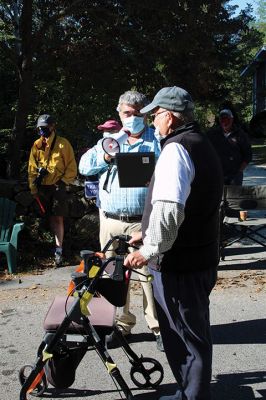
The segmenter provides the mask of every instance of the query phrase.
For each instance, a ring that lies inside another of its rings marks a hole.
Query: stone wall
[[[98,240],[99,234],[99,224],[98,209],[95,204],[95,200],[89,200],[84,197],[84,183],[77,180],[74,184],[69,186],[67,193],[68,211],[68,216],[65,220],[65,240],[64,247],[69,250],[71,248],[78,250],[86,248],[90,248],[94,250],[99,250],[99,244]],[[49,230],[45,217],[41,217],[40,208],[35,200],[30,193],[27,182],[23,182],[0,179],[0,197],[9,198],[17,203],[16,211],[17,219],[25,222],[26,229],[30,231],[33,224],[40,225],[41,228],[47,226],[47,230]]]

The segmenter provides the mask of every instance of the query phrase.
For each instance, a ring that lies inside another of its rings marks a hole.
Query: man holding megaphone
[[[119,182],[117,168],[113,161],[116,153],[149,152],[155,153],[155,158],[159,158],[160,150],[160,144],[154,134],[154,129],[147,126],[146,117],[139,110],[148,104],[147,96],[135,91],[128,91],[120,96],[117,108],[123,127],[121,131],[109,137],[102,139],[91,149],[86,152],[82,157],[79,164],[79,172],[83,175],[87,176],[98,174],[99,178],[99,192],[97,203],[100,210],[100,241],[102,249],[112,236],[124,234],[129,236],[133,232],[141,230],[141,221],[148,187],[120,187]],[[145,318],[148,326],[155,335],[158,349],[163,351],[163,349],[155,306],[151,282],[141,282],[143,290],[143,306]],[[129,291],[126,305],[120,311],[116,318],[116,322],[123,335],[128,336],[136,323],[136,316],[129,311],[130,301],[130,291]],[[109,348],[119,346],[114,336],[110,335],[107,343]],[[144,266],[141,272],[148,275],[148,267]],[[140,173],[132,169],[132,175]]]

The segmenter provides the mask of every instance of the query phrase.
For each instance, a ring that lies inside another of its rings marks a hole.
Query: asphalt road
[[[211,316],[214,345],[212,390],[214,400],[249,400],[266,398],[266,365],[265,356],[266,352],[265,289],[265,264],[266,252],[262,252],[262,247],[242,246],[226,250],[225,261],[221,263],[218,282],[211,296]],[[9,281],[1,281],[0,286],[0,399],[19,400],[20,385],[18,379],[18,372],[21,366],[34,362],[37,350],[43,335],[42,321],[55,294],[64,294],[73,266],[60,269],[47,271],[39,275],[23,275]],[[137,323],[130,342],[132,348],[137,354],[157,359],[164,368],[164,379],[158,390],[138,390],[130,380],[130,365],[126,356],[121,349],[109,350],[137,400],[146,400],[157,399],[161,394],[174,392],[174,380],[168,366],[164,353],[158,352],[152,335],[148,330],[142,312],[142,297],[140,289],[134,284],[132,300],[132,310],[137,316]],[[120,395],[95,351],[91,351],[84,358],[78,368],[74,385],[66,391],[59,394],[51,387],[40,399],[55,398],[80,400],[86,398],[105,400],[121,399]]]
[[[217,284],[211,295],[211,320],[214,346],[212,388],[213,400],[249,400],[266,398],[266,323],[265,314],[266,296],[265,292],[266,282],[266,251],[247,242],[226,249],[224,261],[220,263]],[[23,365],[33,363],[43,335],[43,319],[54,296],[58,294],[65,294],[71,272],[75,267],[65,267],[65,268],[32,274],[18,276],[10,280],[0,280],[0,400],[19,400],[20,384],[18,378],[18,371]],[[138,390],[130,380],[130,363],[121,349],[110,350],[110,353],[137,400],[156,400],[161,394],[170,394],[175,391],[174,380],[166,360],[165,354],[157,351],[156,344],[146,325],[142,312],[142,296],[140,290],[136,284],[132,291],[132,311],[137,317],[137,324],[134,329],[130,345],[137,354],[157,359],[164,367],[164,379],[157,391],[153,390]],[[121,399],[120,395],[96,352],[91,350],[83,359],[77,370],[75,382],[72,387],[64,392],[58,393],[51,386],[40,399],[56,398],[82,400],[86,398],[98,400],[116,400]],[[266,184],[266,165],[257,167],[250,166],[245,175],[244,184]]]

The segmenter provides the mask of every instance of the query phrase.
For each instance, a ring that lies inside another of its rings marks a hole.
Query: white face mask
[[[131,133],[131,135],[136,135],[140,133],[145,127],[144,121],[144,117],[142,117],[131,115],[133,116],[124,119],[123,122],[123,127]]]
[[[154,132],[155,138],[159,141],[160,141],[166,137],[168,135],[162,135],[159,130],[159,127],[156,127]]]

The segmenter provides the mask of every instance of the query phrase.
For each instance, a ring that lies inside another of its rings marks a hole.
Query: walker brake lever
[[[151,274],[146,275],[146,274],[141,273],[138,269],[128,268],[127,266],[123,265],[123,268],[127,270],[128,271],[132,271],[136,273],[141,276],[145,277],[147,282],[152,282],[154,280],[154,276]]]

